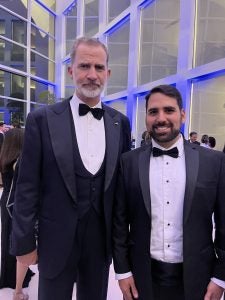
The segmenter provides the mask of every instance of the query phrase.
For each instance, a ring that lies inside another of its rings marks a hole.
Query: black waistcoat
[[[74,133],[73,139],[74,151],[74,169],[76,177],[77,201],[78,215],[81,219],[88,211],[92,206],[99,215],[103,215],[103,193],[104,189],[105,169],[105,158],[100,168],[96,174],[91,174],[85,167],[82,161],[80,154],[76,137]],[[75,133],[75,129],[73,132]],[[73,127],[74,129],[74,124]]]

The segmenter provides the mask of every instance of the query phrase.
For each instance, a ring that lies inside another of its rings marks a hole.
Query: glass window
[[[141,28],[140,51],[140,58],[138,82],[139,84],[143,84],[160,79],[167,76],[177,73],[177,59],[178,47],[179,25],[179,20],[180,0],[158,0],[151,3],[148,7],[141,9]]]
[[[6,0],[0,0],[0,4],[5,7],[14,12],[20,15],[25,18],[27,18],[27,0],[12,0],[14,1]]]
[[[124,24],[110,35],[107,37],[108,42],[109,60],[109,67],[111,70],[111,75],[108,82],[107,89],[107,94],[111,94],[127,89],[128,69],[129,42],[129,34],[130,30],[129,26],[129,22]]]
[[[5,20],[0,20],[0,35],[5,35]]]
[[[225,84],[224,86],[225,79],[225,75],[219,77],[211,78],[207,80],[198,81],[193,83],[193,92],[191,109],[190,114],[190,125],[189,132],[194,131],[198,132],[199,140],[203,134],[207,134],[216,138],[216,149],[222,150],[225,141],[224,137],[225,137]]]
[[[126,115],[127,108],[127,104],[126,99],[117,99],[119,100],[108,101],[103,104],[105,104],[110,107],[116,109],[118,111],[119,111],[125,115]]]
[[[112,0],[108,0],[108,18],[109,22],[119,15],[119,14],[127,8],[129,7],[131,1],[129,0],[122,0],[118,1]]]
[[[48,7],[52,10],[55,11],[56,9],[56,0],[41,0],[41,2],[42,2]]]
[[[43,7],[39,4],[33,0],[32,0],[31,5],[31,12],[32,22],[38,27],[39,27],[45,31],[53,36],[55,35],[55,16],[53,15]]]
[[[27,24],[26,22],[7,12],[1,9],[0,10],[0,18],[4,18],[5,20],[4,28],[2,24],[2,30],[4,30],[4,33],[6,37],[15,41],[24,45],[26,45],[26,29]]]
[[[146,114],[145,102],[146,104],[145,98],[146,94],[142,94],[144,95],[138,96],[137,100],[137,104],[136,113],[137,114],[136,118],[137,122],[136,126],[137,130],[136,135],[136,147],[139,147],[141,143],[142,138],[142,134],[145,130],[146,132],[146,126],[145,122]]]
[[[70,97],[74,94],[74,87],[68,87],[68,85],[65,89],[65,99],[69,98]]]
[[[94,35],[98,32],[99,24],[99,2],[98,0],[94,0],[90,1],[91,0],[85,0],[85,13],[84,28],[85,36],[90,37]]]
[[[53,60],[55,59],[55,43],[54,39],[47,34],[41,30],[33,26],[31,28],[31,48],[36,51],[48,57]]]
[[[32,53],[32,60],[31,62],[32,74],[50,81],[54,81],[55,73],[55,63],[51,62],[53,61],[48,60],[41,56],[35,53]]]
[[[4,99],[4,107],[0,107],[0,111],[2,111],[3,109],[4,115],[4,120],[7,120],[7,123],[13,125],[17,125],[24,126],[24,121],[26,117],[26,102],[11,100],[13,99]]]
[[[0,60],[4,65],[8,66],[21,70],[26,71],[26,49],[11,42],[6,41],[2,39],[0,39]]]
[[[71,7],[69,11],[66,12],[65,23],[66,21],[66,54],[69,54],[71,51],[73,44],[74,41],[77,35],[77,5],[78,4],[74,3],[74,6]]]
[[[55,94],[54,87],[51,85],[46,84],[35,80],[31,80],[30,93],[32,103],[33,102],[41,104],[51,104],[55,103]]]
[[[1,70],[0,71],[0,95],[8,97],[12,97],[20,99],[26,99],[26,81],[25,77],[12,73]]]
[[[211,1],[207,0],[198,0],[197,3],[197,25],[196,38],[196,49],[195,60],[194,65],[197,66],[211,62],[219,59],[224,58],[225,52],[225,38],[224,40],[225,32],[225,9],[224,0],[215,0]]]

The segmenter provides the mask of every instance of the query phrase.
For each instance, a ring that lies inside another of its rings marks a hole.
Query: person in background
[[[146,145],[150,144],[151,140],[150,133],[149,135],[148,131],[144,131],[142,134],[142,138],[140,146]]]
[[[152,137],[152,143],[122,155],[114,210],[113,233],[113,253],[116,275],[125,300],[220,300],[225,287],[225,155],[218,151],[212,151],[188,142],[180,135],[180,129],[185,120],[185,114],[180,93],[174,86],[162,85],[152,89],[146,97],[146,126]],[[215,240],[212,235],[213,231],[212,216],[213,212],[215,221]]]
[[[209,147],[212,149],[214,149],[216,145],[216,139],[214,137],[210,136],[209,137]]]
[[[202,134],[200,146],[207,148],[210,148],[209,143],[209,138],[207,134],[204,134],[203,136]]]
[[[27,300],[29,296],[23,293],[22,287],[27,287],[30,281],[31,277],[34,273],[25,266],[16,261],[16,257],[9,254],[10,237],[12,221],[11,217],[6,207],[7,201],[9,196],[14,175],[15,171],[15,166],[18,158],[22,149],[23,137],[23,129],[11,129],[5,133],[5,135],[0,155],[0,170],[2,175],[3,185],[3,192],[1,198],[1,263],[0,284],[0,288],[10,288],[15,289],[13,300]]]
[[[130,150],[131,132],[128,118],[119,112],[103,104],[100,97],[110,73],[108,66],[108,52],[105,46],[98,39],[82,37],[75,41],[71,55],[71,64],[68,69],[69,76],[73,79],[75,90],[73,96],[65,101],[44,107],[29,114],[26,123],[24,144],[17,183],[13,213],[12,252],[22,264],[29,265],[38,262],[39,272],[39,287],[38,294],[39,300],[72,300],[73,285],[76,280],[77,300],[106,300],[107,296],[108,278],[112,255],[111,243],[112,213],[119,161],[121,153]],[[38,218],[38,252],[36,247],[35,230],[35,223]]]
[[[189,141],[190,143],[194,143],[200,145],[200,141],[199,143],[197,140],[198,137],[197,132],[194,131],[189,133],[191,134],[189,135],[190,137]]]

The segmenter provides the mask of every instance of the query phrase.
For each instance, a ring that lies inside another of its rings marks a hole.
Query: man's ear
[[[69,75],[71,78],[72,80],[73,76],[72,71],[72,67],[70,66],[68,66],[67,71]]]
[[[184,110],[182,107],[181,112],[181,119],[182,123],[185,123],[186,117],[186,115]]]
[[[111,75],[111,69],[108,69],[108,72],[107,77],[109,78]]]

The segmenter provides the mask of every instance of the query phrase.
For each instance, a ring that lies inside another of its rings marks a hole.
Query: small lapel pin
[[[119,125],[119,123],[117,122],[115,122],[115,125]]]

